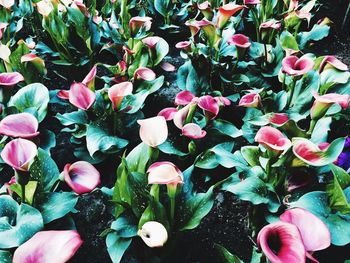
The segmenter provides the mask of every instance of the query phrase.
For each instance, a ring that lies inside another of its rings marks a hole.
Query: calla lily
[[[269,149],[273,151],[280,152],[288,150],[291,146],[292,145],[290,140],[283,135],[279,130],[273,127],[272,127],[267,126],[260,128],[255,137],[255,141]]]
[[[270,123],[275,125],[277,126],[281,126],[287,122],[288,122],[289,118],[287,114],[283,113],[274,113],[270,115],[269,120]]]
[[[21,57],[21,63],[30,62],[36,63],[41,65],[44,66],[45,66],[44,60],[39,57],[36,55],[32,53],[28,53],[30,54],[26,54]]]
[[[166,123],[166,119],[162,116],[157,116],[151,118],[140,120],[137,121],[140,126],[140,130],[139,132],[142,142],[152,147],[155,147],[165,142],[168,136],[168,128]]]
[[[214,13],[212,7],[211,9],[211,5],[209,1],[205,1],[205,2],[199,4],[198,2],[197,6],[198,8],[202,13],[205,17],[207,19],[211,20],[213,16]]]
[[[256,93],[250,93],[243,96],[242,97],[239,102],[239,106],[251,108],[255,108],[258,107],[261,101],[260,95]]]
[[[313,94],[315,100],[311,109],[310,114],[312,119],[318,119],[324,116],[328,109],[334,104],[339,104],[345,111],[349,105],[350,95],[346,94],[342,95],[342,94],[331,93],[320,96],[315,91]]]
[[[165,108],[158,113],[158,116],[162,116],[168,121],[173,119],[175,114],[179,111],[175,108],[171,107],[167,108]]]
[[[51,12],[52,12],[54,8],[52,2],[49,0],[42,0],[36,3],[36,4],[39,15],[40,14],[45,17],[48,17]]]
[[[84,15],[84,16],[89,17],[90,17],[90,15],[88,11],[88,9],[85,4],[81,1],[74,1],[74,4],[78,10],[79,9]]]
[[[278,30],[281,28],[281,23],[278,21],[273,19],[268,21],[267,21],[261,24],[259,28],[260,28],[260,31],[271,29]]]
[[[183,41],[179,42],[174,46],[178,49],[182,49],[187,52],[190,52],[191,50],[191,42],[189,41]]]
[[[284,212],[280,217],[280,220],[294,225],[298,228],[306,251],[311,252],[321,250],[326,248],[330,246],[331,242],[331,235],[329,230],[325,224],[316,216],[308,211],[304,209],[298,208],[294,208]]]
[[[196,103],[192,103],[194,102],[190,103],[176,112],[173,117],[174,125],[180,129],[182,129],[184,125],[184,123],[191,109],[196,106]]]
[[[183,182],[183,175],[179,168],[177,166],[170,162],[158,162],[154,163],[149,167],[147,171],[148,175],[148,184],[170,184],[175,185],[184,183]]]
[[[229,3],[219,7],[219,9],[217,17],[216,26],[220,29],[221,29],[225,26],[227,22],[230,18],[232,16],[244,8],[245,7],[241,5],[237,5],[233,3]]]
[[[64,100],[69,100],[69,90],[61,90],[59,91],[58,91],[56,95],[58,95],[56,96]]]
[[[302,161],[307,164],[314,166],[324,166],[337,161],[338,157],[341,153],[344,147],[345,138],[341,138],[334,140],[327,148],[323,150],[317,145],[307,139],[303,138],[293,138],[293,151],[294,155],[298,157]]]
[[[348,66],[336,58],[337,57],[331,56],[325,56],[320,64],[319,71],[319,73],[322,73],[325,69],[329,68],[333,68],[337,69],[341,71],[348,71]]]
[[[39,134],[38,129],[38,121],[32,114],[26,113],[20,113],[16,114],[12,114],[7,116],[3,119],[1,120],[0,125],[0,134],[2,134],[11,137],[32,138],[38,135]]]
[[[188,21],[187,22],[186,20],[185,25],[189,27],[192,37],[196,36],[197,34],[200,30],[200,26],[198,25],[198,21],[190,20]]]
[[[184,106],[188,104],[195,98],[196,98],[195,95],[191,92],[187,90],[186,90],[178,93],[175,98],[175,105],[180,105]]]
[[[131,82],[121,82],[123,83],[116,84],[109,88],[108,91],[108,96],[112,104],[114,110],[118,110],[119,109],[123,99],[126,96],[132,94],[133,86]]]
[[[296,56],[288,56],[283,59],[282,64],[282,71],[287,74],[291,76],[301,76],[307,73],[312,70],[314,66],[314,62],[309,58],[305,56],[299,58]]]
[[[229,106],[231,105],[231,101],[228,99],[222,96],[217,96],[219,97],[215,97],[215,99],[219,104],[219,106]]]
[[[235,34],[226,42],[231,45],[235,45],[237,48],[246,49],[250,47],[251,45],[251,44],[248,37],[242,34]]]
[[[65,181],[75,193],[80,194],[88,193],[95,189],[98,184],[100,184],[100,174],[93,165],[85,161],[79,161],[72,164],[66,164],[63,172]]]
[[[90,90],[87,86],[82,83],[73,83],[70,88],[69,95],[69,102],[78,108],[83,110],[87,110],[92,106],[96,99],[96,96],[94,92]]]
[[[6,29],[8,25],[7,23],[0,22],[0,39],[2,39],[3,34]]]
[[[260,4],[260,0],[244,0],[244,5],[255,5]]]
[[[10,60],[9,60],[11,53],[11,51],[8,46],[0,43],[0,59],[4,60],[4,62],[10,63]],[[2,72],[1,74],[3,74]]]
[[[30,239],[17,248],[14,254],[13,259],[13,263],[48,263],[46,262],[55,263],[63,263],[68,261],[76,252],[79,249],[83,242],[80,237],[79,233],[75,230],[63,230],[61,231],[42,231],[37,233]]]
[[[216,117],[218,115],[219,111],[219,106],[217,100],[215,100],[215,98],[209,95],[205,95],[207,96],[203,96],[198,99],[198,106],[205,111],[206,116],[210,119],[212,119]]]
[[[146,31],[148,31],[151,27],[152,21],[151,23],[152,18],[148,17],[144,17],[136,16],[137,17],[132,17],[129,22],[129,25],[131,34],[133,37],[137,35],[137,34],[140,30],[142,28]]]
[[[145,67],[139,67],[134,73],[134,78],[136,79],[140,79],[148,81],[151,81],[155,79],[156,78],[156,74],[150,69]]]
[[[162,38],[161,38],[157,36],[150,36],[152,37],[147,37],[142,40],[142,42],[146,45],[151,49],[155,48],[157,44]]]
[[[147,221],[138,232],[137,234],[140,236],[147,246],[153,248],[157,247],[161,247],[166,243],[168,238],[168,234],[166,229],[161,223],[154,221]]]
[[[2,6],[6,8],[6,9],[10,9],[14,4],[15,1],[13,0],[0,0],[0,6]]]
[[[95,79],[97,71],[97,66],[95,65],[90,71],[87,75],[82,82],[85,85],[90,89],[93,90],[94,88]]]
[[[28,171],[30,164],[38,153],[37,146],[32,142],[28,140],[19,138],[13,140],[6,144],[1,153],[1,157],[4,161],[6,163],[12,167],[16,170],[23,171]]]
[[[24,78],[20,73],[16,72],[11,72],[9,73],[0,73],[0,86],[13,86],[22,81],[24,81]]]
[[[200,139],[206,136],[206,131],[202,130],[200,126],[194,123],[189,123],[185,125],[184,126],[182,129],[182,135],[183,135],[192,139]]]

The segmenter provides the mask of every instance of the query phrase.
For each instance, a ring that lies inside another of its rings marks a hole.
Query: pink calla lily
[[[184,125],[184,123],[189,113],[190,109],[196,105],[195,103],[189,103],[189,104],[179,110],[174,114],[173,119],[174,123],[177,128],[182,129]]]
[[[174,46],[178,49],[182,49],[187,52],[190,52],[191,50],[191,42],[189,41],[183,41],[179,42]]]
[[[170,162],[158,162],[154,163],[149,167],[147,171],[148,175],[148,184],[170,184],[175,185],[184,183],[183,182],[183,175],[179,168],[177,166]]]
[[[291,146],[292,145],[291,141],[287,138],[277,129],[273,127],[267,126],[260,128],[255,137],[255,141],[269,149],[273,151],[280,152],[288,150]]]
[[[129,22],[129,25],[131,34],[133,37],[137,35],[141,28],[144,28],[145,31],[148,31],[151,27],[152,21],[151,23],[152,19],[151,17],[145,17],[135,16],[137,17],[132,17]]]
[[[180,105],[184,106],[188,104],[195,98],[196,98],[195,95],[191,92],[187,90],[186,90],[178,93],[175,98],[175,105]]]
[[[38,153],[37,146],[32,142],[28,140],[19,138],[13,140],[6,144],[1,153],[1,157],[4,161],[6,163],[12,167],[16,170],[23,171],[28,171],[30,164]]]
[[[163,116],[158,116],[150,118],[137,121],[140,126],[140,130],[139,132],[142,142],[152,147],[156,147],[161,144],[165,142],[168,136],[168,129],[167,125],[166,120]]]
[[[88,193],[95,189],[100,183],[100,174],[93,165],[85,161],[79,161],[72,164],[66,164],[63,172],[65,181],[75,193],[80,194]]]
[[[58,97],[61,99],[65,100],[69,100],[69,90],[59,90],[56,95]]]
[[[200,139],[205,137],[207,133],[205,132],[207,131],[202,130],[200,126],[194,123],[189,123],[185,125],[184,126],[182,129],[182,135],[183,135],[189,138],[194,139]]]
[[[305,263],[306,259],[306,253],[300,233],[298,229],[295,225],[288,223],[279,221],[279,222],[272,223],[262,228],[258,234],[257,241],[262,250],[268,259],[273,263],[285,263],[289,262],[298,263]]]
[[[69,102],[78,108],[84,110],[88,110],[94,103],[96,99],[96,96],[94,92],[90,90],[87,86],[82,83],[73,83],[70,88],[69,95]]]
[[[261,24],[259,28],[260,28],[260,31],[271,29],[278,30],[281,28],[281,23],[278,21],[273,19],[268,21],[267,21]]]
[[[269,120],[270,123],[275,125],[277,126],[281,126],[287,122],[288,122],[289,118],[287,114],[283,113],[274,113],[270,115]]]
[[[244,5],[255,5],[260,4],[260,0],[244,0]]]
[[[222,96],[217,96],[219,97],[215,97],[215,99],[219,104],[219,106],[229,106],[231,105],[231,101],[228,99]]]
[[[133,86],[131,82],[123,82],[114,85],[108,89],[108,96],[112,104],[114,110],[118,110],[119,109],[123,99],[126,96],[132,94]]]
[[[2,39],[4,31],[5,31],[8,25],[7,23],[0,22],[0,41]]]
[[[187,21],[186,20],[185,25],[189,27],[192,37],[196,36],[197,34],[200,30],[200,26],[198,25],[198,21],[189,20],[191,21]]]
[[[239,102],[239,106],[251,108],[255,108],[258,107],[261,101],[260,95],[256,93],[250,93],[243,96],[242,97]]]
[[[38,129],[38,121],[32,114],[26,113],[19,113],[17,114],[12,114],[7,116],[3,119],[0,122],[0,134],[5,135],[10,137],[31,138],[35,137],[39,134]]]
[[[251,45],[251,44],[248,37],[242,34],[234,34],[227,42],[228,44],[236,46],[238,48],[242,49],[246,49],[250,47]]]
[[[348,66],[335,57],[333,56],[325,56],[321,62],[320,65],[319,69],[319,73],[323,72],[325,69],[330,68],[334,68],[341,71],[348,71]]]
[[[134,78],[136,79],[140,79],[148,81],[151,81],[155,79],[156,78],[156,74],[150,69],[145,67],[139,67],[134,73]]]
[[[158,116],[162,116],[168,121],[173,119],[175,115],[178,111],[176,108],[170,107],[169,108],[165,108],[158,113]]]
[[[316,216],[308,211],[304,209],[298,208],[294,208],[286,211],[280,216],[280,220],[284,222],[290,223],[296,226],[300,232],[303,243],[306,251],[311,252],[315,251],[322,250],[330,246],[331,242],[331,235],[329,230],[325,224]]]
[[[216,24],[217,28],[218,28],[222,29],[230,18],[232,16],[244,8],[245,7],[241,5],[237,5],[233,3],[229,3],[219,7]]]
[[[205,17],[207,19],[211,20],[212,17],[214,13],[210,3],[209,1],[206,1],[202,3],[198,3],[197,6],[198,8],[202,13]]]
[[[213,97],[209,95],[205,95],[207,96],[203,96],[198,99],[198,106],[205,111],[206,116],[210,119],[212,119],[216,117],[218,115],[219,111],[219,105],[216,99]]]
[[[95,65],[86,76],[82,82],[85,85],[90,89],[93,90],[94,88],[95,79],[97,71],[97,66]]]
[[[324,115],[330,107],[334,104],[339,104],[344,110],[348,108],[349,104],[350,96],[349,94],[341,94],[331,93],[320,96],[315,91],[313,94],[315,100],[311,109],[310,114],[312,119],[318,119],[324,116]]]
[[[142,40],[142,42],[150,48],[150,49],[154,49],[155,48],[157,44],[162,38],[157,36],[150,36],[152,37],[147,37]]]
[[[37,233],[30,239],[17,248],[14,254],[13,259],[13,263],[48,263],[46,262],[55,263],[64,263],[68,261],[72,258],[83,242],[80,237],[79,233],[75,230],[63,230],[59,231],[42,231]]]
[[[0,73],[0,86],[13,86],[22,81],[24,81],[24,78],[20,73],[16,72],[11,72],[9,73]]]
[[[282,71],[287,74],[291,76],[301,76],[307,73],[312,70],[314,66],[314,61],[309,58],[305,56],[299,58],[296,56],[288,56],[283,59],[282,64]]]

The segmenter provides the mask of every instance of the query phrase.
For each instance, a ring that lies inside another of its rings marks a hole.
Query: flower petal
[[[158,162],[154,163],[149,167],[147,171],[148,175],[148,184],[182,184],[183,182],[183,175],[179,168],[172,163],[170,162]]]
[[[96,97],[95,93],[88,88],[87,86],[82,83],[73,83],[70,88],[69,95],[69,102],[78,108],[83,110],[87,110],[94,104]]]
[[[16,114],[12,114],[7,116],[3,119],[1,120],[0,125],[0,134],[2,134],[11,137],[32,138],[38,135],[39,134],[38,129],[38,121],[32,114],[26,113],[20,113]]]
[[[191,92],[187,90],[186,90],[178,93],[175,98],[175,105],[182,105],[184,106],[190,103],[195,97],[195,95]]]
[[[200,139],[206,136],[206,131],[202,130],[200,126],[194,123],[187,123],[182,129],[182,135],[183,135],[192,139]]]
[[[0,86],[13,86],[22,81],[24,81],[24,78],[20,73],[16,72],[11,72],[9,73],[0,73]]]
[[[143,142],[144,143],[152,147],[155,147],[165,142],[168,136],[168,129],[167,125],[166,120],[163,116],[157,116],[151,118],[140,120],[137,121],[140,126],[140,132],[139,130],[140,137]]]
[[[278,151],[284,151],[288,150],[291,146],[291,141],[287,138],[277,129],[273,127],[272,127],[267,126],[260,128],[255,137],[255,141],[262,145],[271,150]]]
[[[112,104],[114,110],[118,110],[124,97],[128,95],[132,94],[133,86],[134,85],[130,82],[123,82],[116,84],[109,88],[108,91],[108,96]]]
[[[162,116],[168,121],[173,119],[175,115],[178,111],[176,108],[168,107],[170,108],[165,108],[158,113],[158,116]]]

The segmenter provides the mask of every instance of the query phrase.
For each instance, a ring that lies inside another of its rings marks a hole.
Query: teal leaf
[[[128,248],[132,242],[132,238],[124,238],[117,235],[118,234],[114,232],[107,234],[106,243],[108,252],[113,263],[119,263],[121,260],[125,252]]]

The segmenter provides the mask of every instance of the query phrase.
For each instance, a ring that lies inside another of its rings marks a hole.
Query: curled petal
[[[87,162],[83,161],[79,161],[72,164],[66,164],[64,168],[64,177],[65,181],[71,188],[75,193],[80,194],[88,193],[95,189],[100,182],[100,174],[93,165]]]
[[[28,171],[30,163],[34,160],[35,157],[38,153],[37,146],[32,142],[28,140],[19,138],[13,140],[6,144],[1,153],[1,157],[4,161],[6,163],[12,167],[17,170],[24,171]]]
[[[340,94],[332,93],[326,94],[321,96],[314,92],[313,95],[315,99],[315,100],[311,109],[310,114],[312,119],[318,119],[324,116],[324,115],[329,108],[334,104],[339,104],[345,111],[349,105],[350,95],[348,94]]]
[[[65,100],[69,100],[69,90],[61,90],[59,91],[58,91],[56,95],[61,99]]]
[[[192,139],[200,139],[206,136],[206,131],[202,130],[200,126],[194,123],[187,123],[182,129],[182,133],[183,135]]]
[[[195,97],[195,95],[191,92],[187,90],[186,90],[178,93],[175,98],[175,105],[182,105],[184,106],[190,103]]]
[[[91,89],[94,85],[94,81],[96,76],[97,70],[97,66],[95,65],[86,76],[82,82],[85,85]]]
[[[274,113],[270,115],[269,120],[270,123],[275,125],[277,126],[281,126],[287,122],[288,122],[289,118],[287,114],[283,113]]]
[[[239,106],[246,107],[248,107],[255,108],[259,106],[261,99],[259,94],[255,93],[249,93],[251,94],[247,94],[242,97],[239,102]]]
[[[166,120],[163,116],[157,116],[151,118],[140,120],[137,121],[140,126],[140,130],[139,132],[142,142],[152,147],[155,147],[165,142],[168,136],[168,129],[167,125]]]
[[[245,7],[241,5],[237,5],[233,3],[229,3],[220,7],[218,12],[216,26],[221,29],[222,28],[224,27],[229,18],[244,8]]]
[[[145,243],[148,246],[152,248],[157,247],[162,247],[166,242],[168,238],[168,234],[166,229],[162,224],[155,221],[147,221],[138,232],[138,234],[142,239]]]
[[[291,76],[300,76],[305,74],[312,70],[314,66],[314,61],[309,58],[305,56],[299,58],[296,56],[289,56],[285,58],[284,58],[282,62],[282,71],[287,74]]]
[[[38,129],[38,121],[32,114],[26,113],[20,113],[16,114],[12,114],[7,116],[3,119],[1,120],[0,125],[0,134],[2,134],[11,137],[32,138],[38,135],[39,134]]]
[[[198,106],[205,111],[206,115],[211,119],[215,118],[218,115],[219,111],[219,106],[217,100],[211,96],[210,95],[206,95],[199,98],[198,102]]]
[[[190,110],[195,104],[191,103],[190,103],[184,107],[176,112],[173,117],[174,125],[180,129],[182,129],[184,125],[184,123],[187,117]]]
[[[13,86],[22,81],[24,81],[24,78],[20,73],[16,72],[11,72],[9,73],[0,73],[0,86]]]
[[[260,30],[269,29],[279,30],[281,27],[281,23],[278,21],[273,19],[268,21],[267,21],[261,24],[260,26]]]
[[[155,79],[156,78],[156,74],[150,69],[145,67],[139,67],[134,73],[134,78],[136,79],[140,79],[148,81],[151,81]]]
[[[60,263],[67,262],[76,252],[82,244],[83,242],[80,237],[79,233],[75,230],[65,230],[61,231],[43,231],[36,233],[33,237],[23,244],[17,248],[14,254],[13,259],[13,263],[44,263],[48,262],[55,263]]]
[[[341,71],[348,71],[348,66],[336,58],[337,57],[331,56],[325,56],[322,61],[320,65],[319,70],[320,73],[326,68],[329,66],[333,67]]]
[[[149,167],[147,171],[148,175],[148,184],[182,184],[183,182],[183,175],[179,168],[177,166],[170,162],[158,162],[154,163]]]
[[[174,46],[178,49],[182,49],[189,52],[190,50],[191,52],[191,42],[189,41],[183,41],[179,42]]]
[[[92,106],[96,99],[96,96],[94,92],[90,90],[87,86],[82,83],[73,83],[70,88],[69,95],[69,102],[78,108],[83,110],[87,110]]]
[[[144,17],[136,16],[137,17],[132,17],[129,22],[129,25],[132,36],[136,36],[137,34],[140,30],[142,28],[146,31],[148,31],[151,27],[152,22],[152,18],[148,17]]]
[[[298,208],[294,208],[284,212],[280,217],[281,221],[293,224],[297,227],[301,235],[305,249],[310,252],[324,249],[330,246],[331,242],[331,235],[329,230],[325,224],[316,216],[308,211],[304,209]]]
[[[291,146],[291,141],[287,138],[277,129],[272,127],[266,126],[261,128],[260,128],[255,137],[255,141],[269,149],[275,151],[283,151],[288,150]]]
[[[108,96],[112,104],[114,110],[118,110],[124,97],[128,95],[132,94],[133,86],[131,82],[121,82],[123,83],[116,84],[109,88],[108,91]]]
[[[301,236],[298,229],[295,225],[289,223],[283,222],[276,222],[266,226],[262,228],[258,235],[257,240],[258,244],[261,248],[264,253],[267,257],[272,263],[283,263],[287,262],[300,263],[305,263],[306,259],[306,252],[302,240]]]
[[[157,44],[162,38],[161,38],[157,36],[150,36],[152,37],[147,37],[142,40],[142,42],[150,48],[152,49],[153,47],[154,49]]]
[[[169,107],[170,108],[165,108],[158,113],[158,116],[162,116],[168,121],[173,119],[175,114],[179,111],[175,108]]]

